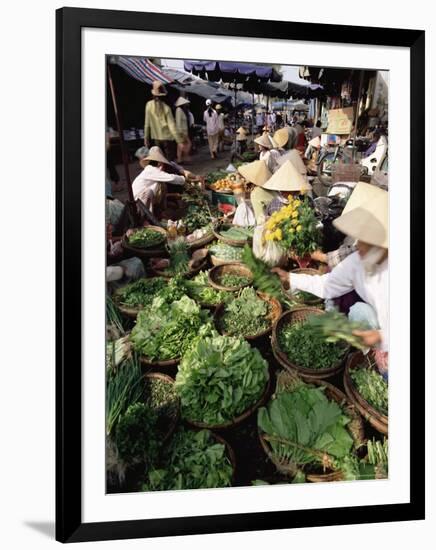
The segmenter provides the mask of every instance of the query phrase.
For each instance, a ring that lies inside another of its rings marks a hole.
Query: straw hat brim
[[[144,168],[152,161],[169,165],[171,164],[162,154],[157,152],[153,152],[143,159],[139,160],[140,165]]]
[[[344,215],[356,208],[357,208],[370,201],[383,197],[385,191],[371,184],[363,182],[358,182],[354,188],[341,214]]]
[[[271,178],[271,173],[268,168],[265,162],[261,160],[257,160],[250,163],[239,166],[238,171],[246,180],[255,185],[259,187],[264,187],[265,183]]]
[[[291,161],[287,160],[273,175],[264,186],[265,189],[275,191],[285,191],[289,192],[306,191],[311,190],[312,187],[303,176],[295,167]]]
[[[371,205],[375,204],[371,202],[365,206],[358,207],[352,210],[333,221],[333,225],[341,232],[353,238],[374,246],[388,248],[388,233],[387,214],[381,217],[377,215],[377,212],[371,211]]]
[[[284,147],[287,143],[289,139],[289,132],[287,128],[281,128],[275,132],[273,138],[278,147]]]

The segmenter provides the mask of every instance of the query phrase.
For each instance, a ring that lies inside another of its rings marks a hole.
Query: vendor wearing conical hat
[[[331,270],[335,267],[348,256],[352,253],[356,251],[355,240],[352,236],[347,235],[338,249],[325,253],[320,250],[314,251],[311,255],[312,259],[328,265]],[[351,210],[371,200],[375,200],[382,195],[383,191],[374,185],[363,182],[358,182],[350,196],[341,214],[345,214]]]
[[[189,136],[189,130],[188,107],[191,103],[187,98],[180,96],[175,103],[175,116],[176,128],[179,136],[182,141],[177,144],[177,161],[179,164],[186,160],[190,160],[191,142]]]
[[[310,193],[312,189],[311,185],[307,181],[297,170],[291,162],[287,160],[273,175],[264,186],[264,189],[276,192],[276,195],[274,199],[268,206],[266,210],[266,215],[269,216],[274,212],[281,209],[284,205],[289,203],[288,199],[289,195],[296,196],[303,194]]]
[[[267,132],[254,139],[254,141],[259,148],[259,160],[263,160],[267,165],[271,173],[274,173],[278,167],[278,160],[281,154],[276,149],[277,145],[273,139]]]
[[[324,299],[333,299],[355,290],[361,299],[350,308],[349,318],[367,325],[368,329],[353,333],[360,337],[365,345],[376,350],[376,357],[379,368],[387,368],[387,354],[389,347],[388,298],[389,293],[388,280],[389,273],[388,268],[389,229],[388,218],[388,192],[380,190],[377,196],[350,209],[334,221],[335,227],[356,240],[357,251],[350,255],[330,272],[324,275],[316,275],[290,274],[276,267],[273,271],[279,274],[282,280],[290,283],[291,291],[306,291]]]
[[[271,173],[268,169],[265,162],[261,160],[257,160],[248,164],[242,165],[238,169],[239,173],[249,182],[255,185],[254,189],[250,192],[250,199],[253,209],[257,224],[261,218],[265,214],[265,210],[270,202],[278,195],[272,191],[268,191],[264,189],[264,185],[271,177]]]
[[[292,162],[297,170],[305,177],[307,174],[307,170],[302,159],[300,154],[295,147],[298,139],[298,134],[295,128],[289,127],[285,127],[276,131],[273,137],[274,141],[277,145],[282,155],[278,159],[278,165],[281,166],[288,160]]]
[[[135,200],[140,200],[153,213],[157,206],[164,201],[165,193],[166,189],[165,184],[169,183],[175,185],[185,185],[185,177],[167,172],[171,166],[171,162],[165,157],[159,147],[155,146],[149,150],[148,155],[140,160],[140,164],[144,169],[135,179],[132,184],[132,188]]]

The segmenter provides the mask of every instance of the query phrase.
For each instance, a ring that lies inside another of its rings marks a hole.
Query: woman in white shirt
[[[185,182],[184,176],[177,175],[165,172],[171,165],[169,161],[164,157],[159,147],[152,147],[149,152],[148,156],[139,161],[144,170],[135,178],[132,184],[132,189],[135,200],[140,200],[153,213],[156,206],[163,201],[165,194],[165,183],[184,186]]]
[[[219,119],[218,114],[212,107],[212,102],[209,98],[206,102],[207,109],[204,112],[203,119],[206,125],[206,129],[208,137],[209,148],[211,157],[213,159],[217,158],[217,154],[219,138]]]
[[[292,292],[299,290],[308,292],[325,299],[332,299],[341,296],[354,289],[363,301],[351,307],[349,317],[353,318],[353,310],[363,320],[362,313],[366,315],[366,319],[372,327],[370,330],[356,331],[355,334],[361,337],[365,345],[383,353],[377,357],[377,363],[387,365],[387,354],[389,347],[388,298],[389,293],[388,250],[388,193],[384,191],[381,195],[342,215],[333,222],[337,229],[345,234],[357,239],[357,251],[350,255],[330,272],[324,275],[316,275],[290,274],[278,268],[273,269],[285,283],[289,283]]]

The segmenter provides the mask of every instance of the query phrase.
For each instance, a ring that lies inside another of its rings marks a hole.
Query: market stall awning
[[[206,61],[184,60],[184,66],[185,70],[208,80],[231,82],[235,81],[240,83],[252,79],[260,80],[265,82],[269,81],[278,82],[282,81],[282,75],[271,66],[267,66],[245,63],[241,63],[221,61]]]
[[[137,80],[151,85],[153,81],[157,80],[165,84],[169,84],[173,82],[173,79],[148,59],[143,57],[129,56],[111,56],[110,63],[119,65],[127,74]]]

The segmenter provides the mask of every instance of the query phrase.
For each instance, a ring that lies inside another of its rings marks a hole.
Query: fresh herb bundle
[[[129,406],[127,410],[121,417],[116,428],[115,437],[115,442],[120,456],[126,463],[144,463],[149,466],[156,461],[160,444],[156,438],[157,415],[153,410],[143,403],[138,402]]]
[[[165,434],[169,426],[177,414],[179,403],[178,397],[174,388],[174,384],[166,380],[153,377],[144,377],[144,390],[142,398],[147,407],[156,413],[157,418],[156,427],[161,434]]]
[[[107,435],[113,434],[115,428],[120,418],[131,404],[136,403],[140,399],[142,392],[142,387],[141,383],[142,377],[141,367],[137,359],[134,357],[129,360],[124,362],[115,369],[107,372],[106,391],[106,427]]]
[[[260,298],[252,287],[247,287],[242,289],[234,300],[225,305],[224,312],[220,320],[220,327],[224,333],[233,336],[254,336],[270,328],[271,322],[267,317],[271,308],[270,304],[266,301]]]
[[[111,339],[117,339],[125,334],[125,330],[123,325],[123,321],[120,313],[118,309],[114,303],[112,297],[108,295],[106,297],[106,319],[107,333]]]
[[[307,323],[310,326],[328,342],[334,343],[342,341],[358,349],[363,350],[366,348],[361,338],[352,333],[356,330],[365,330],[369,328],[362,323],[352,322],[343,314],[335,310],[331,310],[322,315],[313,315],[308,318]]]
[[[210,425],[221,424],[232,420],[241,414],[256,403],[264,390],[269,376],[267,363],[257,349],[251,347],[245,340],[221,335],[216,335],[199,338],[184,356],[179,366],[175,384],[175,388],[181,400],[182,416],[188,419]]]
[[[237,241],[246,241],[252,238],[254,233],[254,228],[249,228],[232,226],[228,229],[220,229],[219,234],[224,237]]]
[[[280,348],[287,356],[292,363],[300,367],[314,369],[326,369],[331,367],[341,360],[345,353],[346,349],[342,346],[335,343],[326,342],[323,336],[312,328],[307,322],[300,322],[298,323],[288,324],[282,327],[278,335],[278,341]]]
[[[186,274],[189,270],[189,245],[183,239],[179,239],[174,242],[168,245],[169,252],[170,258],[170,263],[169,267],[164,270],[164,273],[168,275],[174,275],[174,276]]]
[[[334,468],[338,465],[337,461],[345,458],[351,452],[353,445],[353,440],[347,428],[350,421],[337,403],[328,399],[322,388],[310,386],[302,383],[295,386],[292,391],[286,390],[279,392],[267,407],[262,407],[258,412],[258,425],[264,437],[269,443],[275,457],[281,461],[286,461],[297,466],[320,465],[326,468]]]
[[[233,469],[227,454],[225,445],[217,441],[209,430],[203,430],[196,432],[181,429],[175,436],[171,444],[165,453],[162,468],[150,471],[145,482],[142,487],[142,491],[194,489],[226,487],[230,486],[232,481]]]
[[[135,232],[128,237],[128,243],[133,246],[139,248],[148,248],[153,246],[157,246],[161,244],[166,240],[166,236],[162,233],[153,229],[145,227],[135,231]]]
[[[388,414],[388,384],[376,370],[372,368],[367,368],[364,364],[354,369],[350,369],[350,375],[352,380],[355,385],[358,392],[367,402],[380,412],[384,414]]]
[[[166,360],[175,359],[183,355],[199,332],[203,324],[210,320],[209,312],[201,309],[188,295],[181,298],[170,304],[166,303],[162,297],[156,297],[149,309],[140,311],[130,337],[135,350],[151,360]]]
[[[115,294],[117,301],[121,304],[132,307],[142,307],[150,305],[157,293],[167,285],[166,280],[160,277],[155,277],[153,278],[141,278],[117,290]]]
[[[251,280],[249,277],[241,275],[230,273],[225,273],[219,277],[219,284],[227,288],[230,288],[244,286],[250,284]]]

